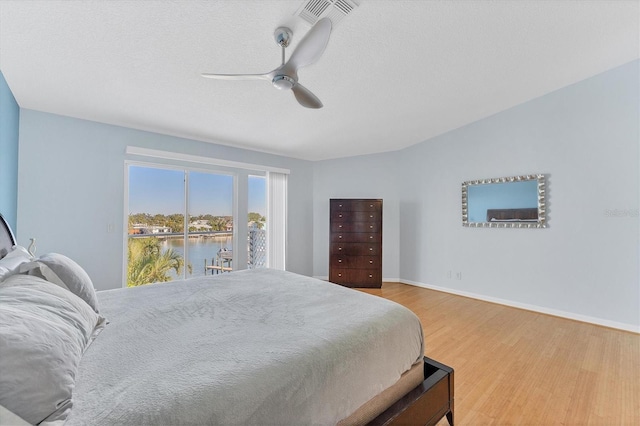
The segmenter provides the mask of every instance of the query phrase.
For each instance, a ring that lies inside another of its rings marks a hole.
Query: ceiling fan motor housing
[[[295,84],[295,80],[285,75],[277,75],[273,78],[272,82],[273,86],[281,90],[290,90]]]

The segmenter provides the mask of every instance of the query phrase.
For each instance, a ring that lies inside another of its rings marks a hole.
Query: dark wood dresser
[[[330,199],[330,252],[329,281],[335,283],[350,287],[361,287],[380,288],[382,284],[382,199]]]

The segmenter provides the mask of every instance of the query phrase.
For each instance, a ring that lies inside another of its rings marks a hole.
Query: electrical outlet
[[[456,278],[457,280],[461,280],[462,278],[462,273],[460,272],[456,272]]]
[[[447,278],[450,279],[452,278],[452,272],[450,269],[447,273]]]

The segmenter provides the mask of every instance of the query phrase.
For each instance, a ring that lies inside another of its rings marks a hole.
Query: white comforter
[[[332,425],[349,415],[365,402],[392,384],[424,354],[421,324],[418,318],[409,310],[395,303],[333,284],[287,272],[262,269],[98,293],[101,312],[110,322],[85,353],[80,366],[71,415],[66,425],[158,425],[191,424],[224,425]]]

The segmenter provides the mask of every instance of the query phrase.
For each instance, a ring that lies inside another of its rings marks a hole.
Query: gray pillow
[[[0,405],[0,425],[5,426],[31,426],[26,421],[18,416],[14,413],[7,409],[7,408]]]
[[[81,266],[67,256],[56,253],[48,253],[35,260],[29,267],[33,272],[29,272],[54,283],[63,286],[82,299],[93,308],[95,312],[99,312],[97,296],[92,282],[89,276]],[[39,272],[35,269],[33,264],[44,264],[48,269],[43,268]],[[22,268],[23,273],[25,268]]]
[[[20,274],[9,277],[0,284],[0,373],[0,404],[30,423],[65,421],[72,406],[72,395],[77,369],[83,353],[104,326],[104,320],[76,295],[56,285],[38,277]]]

